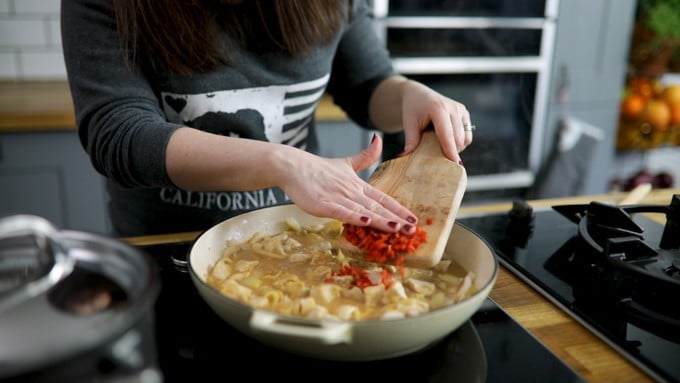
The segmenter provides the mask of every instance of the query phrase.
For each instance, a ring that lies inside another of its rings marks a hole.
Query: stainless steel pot
[[[250,307],[225,296],[206,283],[208,268],[221,256],[227,240],[245,241],[255,233],[274,234],[283,230],[285,219],[292,217],[304,225],[328,221],[307,214],[294,205],[286,205],[257,210],[223,221],[200,235],[193,244],[189,254],[189,270],[192,281],[207,304],[225,321],[240,331],[266,344],[295,354],[329,360],[363,361],[385,359],[412,353],[440,340],[467,321],[479,308],[495,283],[498,270],[498,263],[492,250],[482,238],[460,224],[455,223],[443,259],[453,259],[467,270],[476,273],[477,293],[462,302],[417,316],[399,319],[364,321],[315,320],[289,316]]]
[[[0,380],[7,381],[55,382],[116,381],[127,379],[143,382],[159,382],[163,379],[157,369],[154,329],[153,306],[160,290],[160,284],[155,266],[147,256],[132,247],[113,239],[77,231],[59,231],[43,218],[29,215],[18,215],[0,219]]]

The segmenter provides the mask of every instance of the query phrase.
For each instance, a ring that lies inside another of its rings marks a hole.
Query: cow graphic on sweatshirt
[[[309,126],[316,108],[328,82],[329,76],[327,75],[315,80],[301,83],[219,91],[199,94],[182,94],[162,92],[163,107],[168,121],[182,124],[206,131],[222,135],[257,139],[295,146],[305,150],[304,140],[309,132]]]

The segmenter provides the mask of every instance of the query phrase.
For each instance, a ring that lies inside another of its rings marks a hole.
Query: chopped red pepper
[[[386,232],[366,226],[360,226],[344,224],[344,237],[351,243],[359,248],[368,252],[366,258],[367,260],[379,263],[384,263],[392,261],[399,266],[403,265],[404,255],[413,254],[427,239],[427,232],[420,227],[416,227],[416,232],[410,236],[399,232],[395,233]]]
[[[426,224],[428,225],[432,225],[434,222],[435,221],[431,218],[427,218],[426,220]]]

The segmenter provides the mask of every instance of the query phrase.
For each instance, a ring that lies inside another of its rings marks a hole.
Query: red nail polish
[[[409,224],[405,224],[403,227],[403,230],[406,232],[410,232],[412,230],[413,226]]]
[[[360,219],[362,222],[367,223],[369,221],[369,217],[365,216],[361,216]]]
[[[459,165],[464,166],[464,164],[462,160],[460,160],[458,161]]]
[[[415,224],[417,221],[416,217],[412,216],[410,216],[406,218],[408,222],[413,223],[411,224]]]
[[[377,136],[377,133],[373,133],[372,140],[371,138],[371,143],[372,143],[376,140]]]
[[[390,221],[389,220],[388,225],[390,228],[394,228],[397,227],[398,223],[394,221]]]

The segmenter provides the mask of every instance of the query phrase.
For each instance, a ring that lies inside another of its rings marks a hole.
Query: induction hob
[[[581,378],[535,338],[511,318],[489,298],[471,319],[444,339],[420,351],[404,356],[386,360],[365,362],[341,362],[320,360],[292,355],[264,345],[241,333],[219,318],[199,296],[188,275],[177,268],[172,260],[186,256],[190,243],[145,246],[140,247],[155,258],[161,268],[162,288],[155,310],[156,334],[159,366],[166,382],[208,381],[216,378],[229,379],[239,376],[254,381],[269,379],[273,376],[278,380],[293,380],[298,382],[341,381],[476,382],[583,382]]]
[[[655,379],[664,382],[680,382],[680,324],[677,288],[679,282],[680,252],[677,244],[680,237],[677,223],[663,225],[641,214],[627,214],[634,224],[620,230],[611,230],[618,212],[603,204],[592,203],[588,206],[562,206],[534,209],[525,201],[515,201],[511,210],[505,212],[457,217],[457,221],[477,233],[489,243],[503,265],[546,297]],[[606,251],[606,256],[592,252],[593,247],[583,245],[582,234],[589,225],[593,232],[602,231],[613,237],[600,242],[599,250]],[[607,209],[601,221],[573,221],[566,215],[557,211],[586,209],[575,216],[589,217],[588,208],[593,211]],[[656,268],[664,280],[662,286],[655,290],[649,289],[656,279],[650,276]],[[659,210],[666,207],[636,205],[625,209],[643,211],[647,208]],[[629,253],[619,252],[617,248],[630,243],[636,244]],[[678,219],[678,195],[673,198],[673,218]],[[641,277],[632,269],[644,269]],[[625,265],[610,270],[610,265]]]

